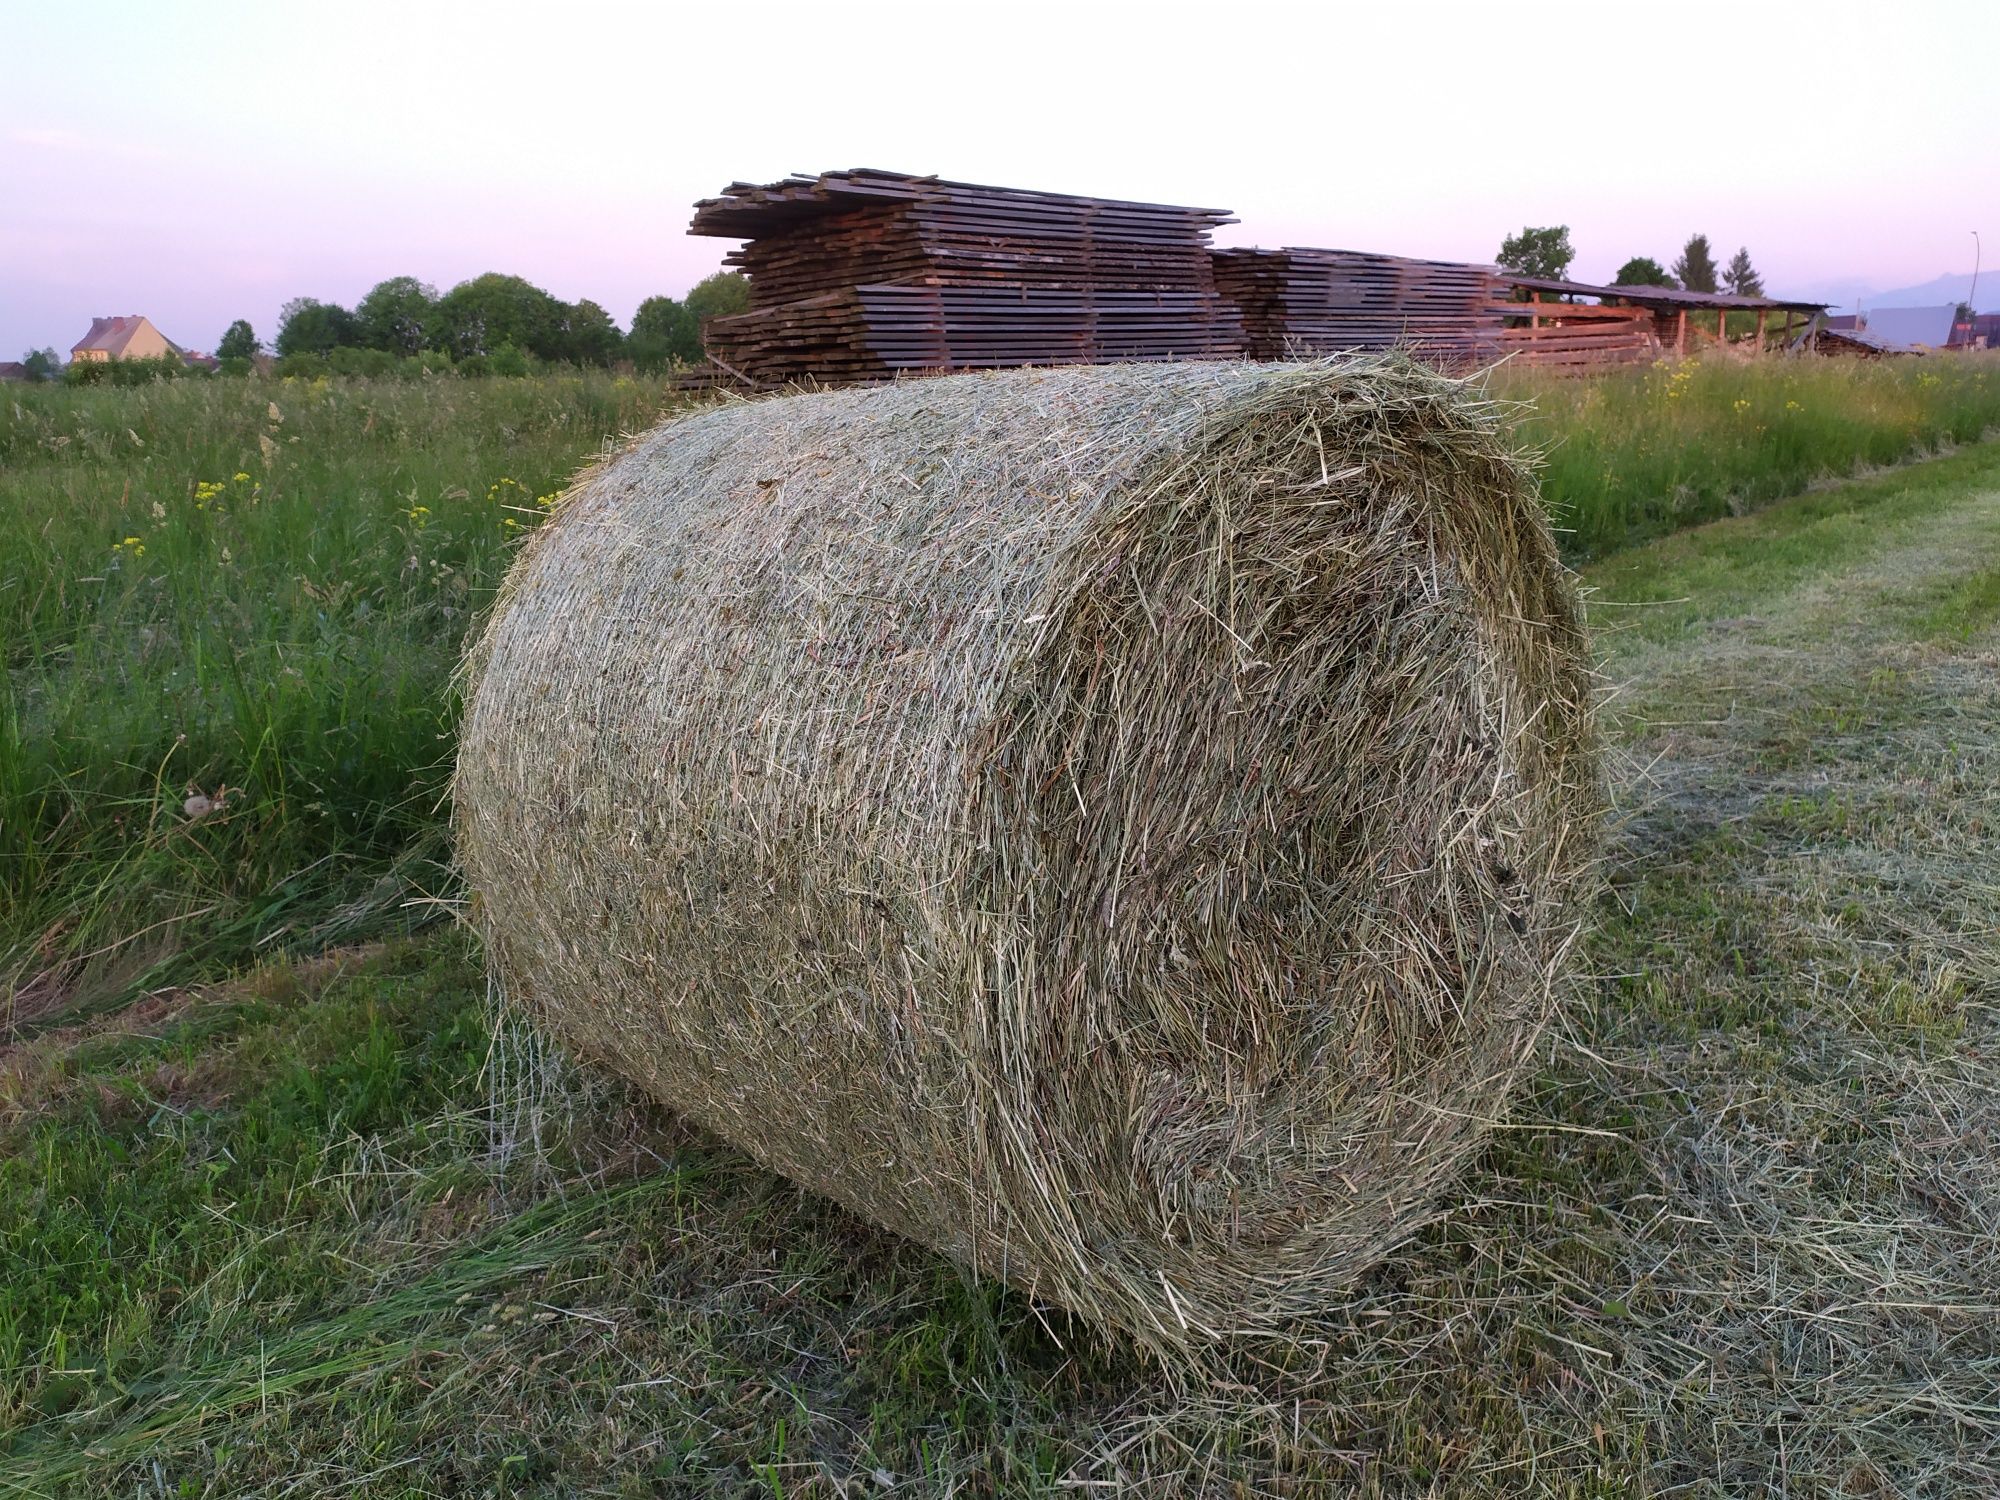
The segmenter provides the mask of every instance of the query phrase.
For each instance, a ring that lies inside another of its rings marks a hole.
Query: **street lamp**
[[[1975,329],[1978,312],[1976,301],[1976,292],[1979,273],[1981,256],[1980,237],[1978,231],[1974,230],[1971,234],[1975,241],[1975,266],[1969,291],[1968,301],[1971,308]]]

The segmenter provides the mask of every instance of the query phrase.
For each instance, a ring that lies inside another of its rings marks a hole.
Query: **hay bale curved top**
[[[1398,361],[1271,367],[1184,365],[1004,372],[732,405],[666,424],[584,479],[518,561],[475,654],[455,791],[459,846],[506,990],[569,1042],[795,1179],[879,1221],[1161,1348],[1282,1329],[1327,1301],[1420,1219],[1531,1049],[1574,934],[1596,784],[1578,606],[1533,493],[1490,408],[1458,383]]]

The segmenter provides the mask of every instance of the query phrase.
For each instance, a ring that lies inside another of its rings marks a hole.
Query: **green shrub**
[[[71,387],[105,385],[127,387],[147,385],[159,381],[205,376],[209,371],[188,366],[178,357],[169,355],[155,358],[90,361],[73,361],[64,371],[63,382]]]
[[[399,373],[400,359],[385,350],[350,347],[341,347],[332,351],[326,358],[326,369],[329,374],[352,377],[385,377]]]

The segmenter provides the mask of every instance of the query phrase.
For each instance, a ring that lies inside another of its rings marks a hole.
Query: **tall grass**
[[[389,931],[426,915],[425,895],[445,889],[440,804],[456,721],[448,683],[466,631],[502,574],[514,540],[537,524],[568,475],[611,437],[648,426],[672,400],[662,384],[590,373],[513,381],[182,381],[133,389],[14,388],[0,404],[0,1037],[257,954]],[[1547,450],[1546,491],[1580,556],[1757,504],[1862,466],[1887,464],[2000,427],[2000,359],[1937,359],[1864,365],[1835,360],[1694,364],[1577,381],[1500,371],[1495,392],[1533,402],[1520,419],[1524,441]]]
[[[1593,556],[1679,528],[1754,508],[1824,480],[1896,463],[2000,430],[2000,357],[1972,355],[1864,362],[1847,359],[1693,360],[1579,379],[1503,369],[1492,378],[1496,393],[1533,404],[1520,423],[1525,437],[1546,453],[1543,489],[1577,556]]]
[[[503,382],[177,382],[136,389],[23,389],[0,402],[0,981],[1,1027],[172,979],[199,962],[402,924],[440,852],[438,810],[454,724],[448,681],[468,625],[501,576],[514,538],[533,527],[569,474],[610,438],[651,424],[668,398],[663,385],[592,374]]]

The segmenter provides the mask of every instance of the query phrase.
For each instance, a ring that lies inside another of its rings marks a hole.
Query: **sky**
[[[1569,224],[1579,279],[1607,278],[1631,254],[1670,262],[1691,231],[1708,233],[1721,260],[1745,244],[1772,292],[1839,301],[1972,270],[1975,229],[1994,241],[1978,302],[2000,308],[2000,112],[1989,80],[2000,32],[1996,0],[1913,0],[1894,6],[1759,1],[1509,6],[1424,0],[1344,4],[890,4],[446,3],[0,0],[0,359],[45,344],[66,352],[97,314],[145,313],[176,343],[206,351],[238,316],[268,340],[289,297],[353,303],[381,278],[410,274],[441,289],[489,269],[520,274],[567,300],[596,299],[623,325],[647,295],[678,295],[718,266],[730,243],[685,235],[691,204],[730,183],[862,165],[1015,186],[1232,209],[1221,243],[1324,246],[1484,262],[1521,225]]]

